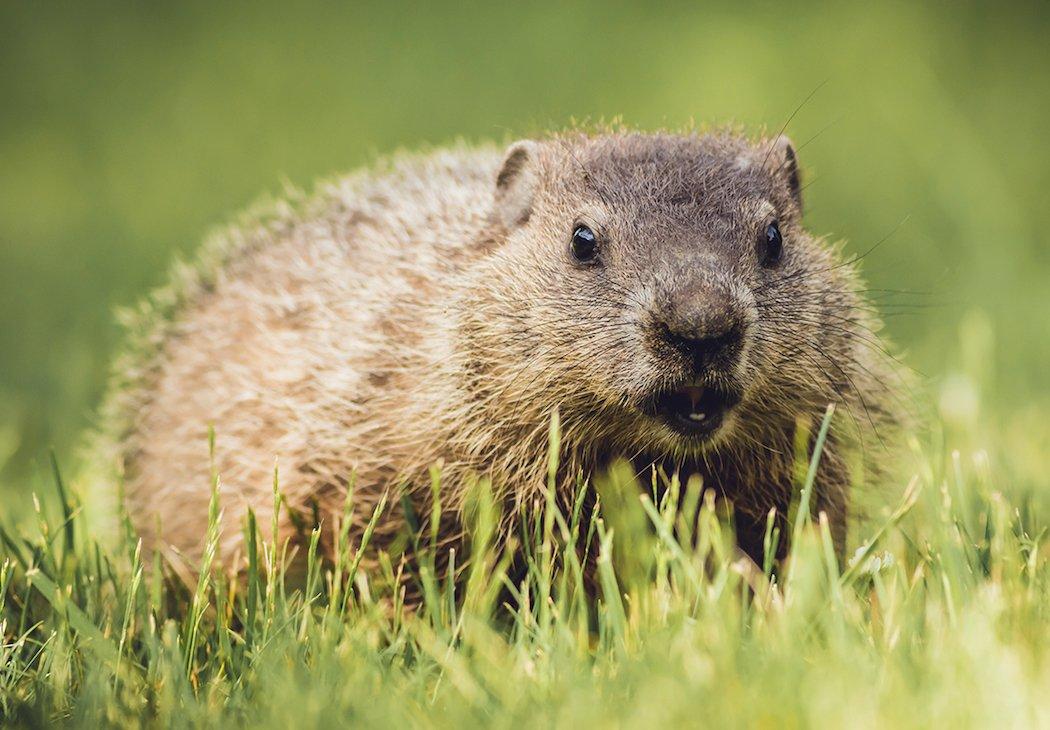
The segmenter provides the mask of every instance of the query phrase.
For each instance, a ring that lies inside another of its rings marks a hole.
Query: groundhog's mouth
[[[740,401],[739,394],[705,386],[685,386],[680,388],[660,392],[652,400],[653,413],[673,430],[691,438],[707,438],[714,434],[723,422],[728,411]]]

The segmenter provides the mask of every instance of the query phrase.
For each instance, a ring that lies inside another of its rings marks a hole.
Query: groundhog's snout
[[[683,327],[677,322],[658,322],[657,329],[663,342],[683,357],[689,369],[699,378],[712,371],[731,371],[742,350],[744,326],[739,320],[720,319],[715,325],[689,326]]]
[[[729,410],[740,401],[740,390],[735,374],[743,353],[748,324],[741,307],[726,288],[704,284],[697,284],[680,289],[666,298],[653,314],[651,326],[655,348],[662,364],[666,367],[671,387],[654,394],[651,403],[653,413],[674,430],[691,437],[709,437],[719,428]]]
[[[747,330],[747,322],[742,308],[725,286],[700,283],[684,287],[667,297],[653,314],[653,331],[660,345],[679,359],[686,372],[687,379],[702,380],[712,375],[721,376],[732,373],[741,355]]]

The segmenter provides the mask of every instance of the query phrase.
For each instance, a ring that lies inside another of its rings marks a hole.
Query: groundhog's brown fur
[[[126,477],[126,504],[137,530],[183,574],[193,570],[204,542],[212,471],[207,433],[213,425],[224,512],[219,559],[238,570],[246,510],[252,506],[265,533],[270,520],[274,458],[289,510],[280,514],[280,537],[298,541],[293,515],[331,527],[354,474],[356,528],[360,531],[384,491],[402,484],[425,515],[432,465],[441,464],[443,505],[453,515],[474,475],[489,475],[507,513],[544,489],[550,415],[556,407],[561,417],[564,472],[589,474],[616,457],[698,473],[736,505],[744,548],[755,555],[761,523],[771,506],[785,514],[791,492],[793,443],[799,418],[818,422],[828,402],[841,405],[839,423],[862,435],[890,422],[878,322],[860,293],[852,265],[802,228],[800,188],[794,150],[783,138],[750,140],[731,132],[670,134],[609,130],[594,134],[574,131],[513,145],[508,150],[459,148],[404,158],[326,185],[311,199],[226,231],[197,268],[183,270],[177,286],[154,298],[138,326],[136,353],[121,362],[108,407]],[[836,427],[821,462],[815,494],[842,548],[848,499],[848,437]],[[596,234],[597,259],[580,263],[570,253],[574,231],[583,224]],[[396,501],[377,529],[375,545],[388,544],[405,522]],[[677,416],[716,424],[711,434],[673,428]],[[774,262],[769,229],[774,222],[783,236],[782,258]],[[681,399],[711,393],[715,405]]]

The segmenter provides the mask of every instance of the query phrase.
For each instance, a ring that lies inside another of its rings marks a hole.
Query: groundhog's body
[[[490,476],[504,506],[534,497],[544,484],[549,417],[558,408],[564,425],[564,470],[590,472],[618,457],[696,471],[758,522],[772,506],[784,513],[790,496],[792,443],[798,418],[817,419],[828,402],[840,402],[859,420],[886,422],[877,361],[863,342],[877,328],[857,296],[851,270],[801,229],[794,156],[729,135],[677,137],[618,133],[604,136],[570,135],[502,152],[461,148],[409,159],[326,185],[309,201],[226,231],[201,266],[183,273],[162,318],[148,313],[136,354],[122,362],[109,409],[126,475],[127,510],[150,547],[161,550],[180,573],[192,570],[204,543],[212,470],[219,474],[224,515],[220,560],[236,571],[247,508],[253,507],[265,532],[271,513],[275,458],[286,503],[279,530],[293,542],[317,520],[328,529],[343,508],[348,481],[355,479],[355,523],[363,525],[383,492],[402,485],[421,509],[430,491],[429,467],[441,463],[444,507],[453,515],[468,483],[477,474]],[[841,546],[848,474],[834,434],[818,479],[817,506],[829,512]],[[784,230],[785,264],[755,265],[749,225],[761,232],[767,218]],[[581,219],[602,236],[603,270],[565,255],[568,239],[575,248]],[[710,391],[719,420],[712,432],[694,430],[680,417]],[[712,326],[737,337],[725,363],[711,358]],[[382,546],[404,526],[396,505],[380,522],[375,544]],[[668,291],[661,282],[702,268],[710,273]],[[571,160],[581,171],[564,179],[543,172]],[[215,433],[214,465],[209,458],[209,426]]]

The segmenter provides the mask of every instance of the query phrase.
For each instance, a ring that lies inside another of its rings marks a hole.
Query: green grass
[[[194,590],[176,588],[147,568],[131,531],[103,546],[83,523],[80,505],[55,468],[52,512],[37,499],[38,535],[17,536],[5,528],[0,553],[0,719],[7,722],[184,726],[241,724],[305,728],[337,725],[494,727],[711,725],[788,727],[1037,726],[1050,720],[1050,580],[1044,519],[1037,498],[1001,489],[986,452],[962,454],[912,440],[916,473],[886,507],[857,527],[858,554],[840,570],[823,517],[808,512],[809,475],[797,484],[793,552],[775,572],[743,564],[733,550],[731,526],[698,483],[639,485],[619,470],[598,481],[600,519],[587,524],[548,503],[524,521],[514,553],[524,556],[525,576],[511,580],[505,554],[491,549],[495,509],[481,484],[469,509],[472,545],[457,561],[464,577],[454,585],[436,573],[433,553],[423,551],[410,582],[424,598],[413,612],[390,589],[400,568],[393,559],[368,572],[359,567],[367,542],[340,538],[340,553],[331,565],[317,558],[314,538],[304,587],[290,588],[282,575],[283,546],[260,541],[249,518],[247,579],[235,586],[207,568],[217,536],[221,489],[214,489],[205,564]],[[581,532],[599,545],[595,596],[589,598],[575,544]],[[812,476],[819,450],[798,471]],[[422,516],[419,527],[425,534],[435,516]]]

